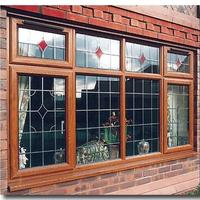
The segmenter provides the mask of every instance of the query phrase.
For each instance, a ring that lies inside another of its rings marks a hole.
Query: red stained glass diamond
[[[177,67],[179,68],[181,65],[182,64],[179,58],[178,58],[176,62]]]
[[[98,56],[99,60],[103,54],[103,53],[100,47],[98,47],[96,51],[96,55]]]
[[[40,49],[42,52],[45,51],[45,50],[47,47],[48,46],[44,39],[42,39],[40,43],[38,45]]]
[[[140,63],[143,64],[144,63],[146,59],[144,55],[145,54],[142,54],[139,59]]]

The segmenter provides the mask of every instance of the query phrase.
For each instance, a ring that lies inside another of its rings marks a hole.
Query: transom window
[[[19,28],[18,31],[18,52],[20,56],[24,56],[41,58],[50,59],[61,60],[65,60],[65,35],[58,34],[47,32],[40,31],[28,29],[26,28]]]
[[[146,73],[159,73],[160,69],[159,71],[159,48],[150,46],[142,45],[134,43],[126,42],[126,70],[128,71]]]
[[[120,56],[119,57],[120,49],[120,43],[118,40],[110,39],[99,37],[89,35],[81,34],[76,34],[76,66],[83,67],[87,67],[104,69],[108,69],[119,70]]]
[[[189,71],[189,56],[187,55],[169,52],[167,56],[167,63],[168,71],[175,72],[189,73],[190,69]]]

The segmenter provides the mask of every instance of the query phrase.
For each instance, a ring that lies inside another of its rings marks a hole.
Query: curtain
[[[20,169],[25,168],[27,157],[26,159],[25,153],[26,149],[25,148],[20,146],[25,123],[27,114],[28,107],[29,101],[29,89],[28,91],[29,83],[29,77],[27,76],[19,76],[19,112],[20,110],[19,115],[19,165]]]

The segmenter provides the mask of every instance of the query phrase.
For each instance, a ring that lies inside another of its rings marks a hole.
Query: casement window
[[[58,182],[93,176],[97,173],[107,173],[146,165],[150,163],[159,163],[166,159],[172,160],[178,157],[190,156],[194,154],[193,136],[193,51],[154,43],[128,37],[107,34],[57,26],[19,19],[10,19],[11,30],[10,57],[9,65],[10,69],[10,148],[10,186],[11,190],[30,187],[34,184],[41,185],[49,182],[47,181]],[[29,177],[32,181],[28,182]],[[44,181],[40,182],[41,177]]]

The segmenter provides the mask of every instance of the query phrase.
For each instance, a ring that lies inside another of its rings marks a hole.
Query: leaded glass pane
[[[159,101],[160,98],[159,93],[159,81],[155,80],[126,78],[126,139],[127,137],[126,144],[126,156],[132,156],[146,154],[156,152],[158,152],[160,147],[159,144],[160,136],[159,132],[160,122],[160,118],[159,114],[160,110]]]
[[[42,31],[33,30],[25,28],[19,28],[18,31],[18,54],[21,56],[34,57],[43,59],[64,60],[65,60],[65,36],[61,34],[50,33]]]
[[[81,67],[87,67],[105,69],[119,70],[120,62],[120,56],[119,58],[120,52],[120,42],[117,40],[110,39],[99,37],[82,34],[76,34],[76,66]]]
[[[189,129],[189,86],[188,86],[169,84],[168,87],[168,119],[167,117],[168,125],[167,129],[168,133],[168,147],[173,147],[188,144],[189,140],[188,141]]]
[[[126,70],[128,71],[144,73],[158,73],[160,72],[159,67],[159,48],[150,46],[143,45],[127,42],[126,43]]]
[[[184,55],[176,53],[173,53],[171,52],[167,54],[167,70],[171,72],[172,72],[189,73],[190,69],[189,66],[189,57],[188,55]]]
[[[18,79],[19,95],[19,99],[18,103],[19,107],[19,169],[29,168],[33,167],[66,162],[65,155],[66,144],[65,143],[65,79],[61,78],[57,78],[44,76],[24,75],[20,75]]]
[[[119,78],[115,78],[104,76],[92,76],[76,75],[76,124],[77,164],[81,165],[104,161],[111,160],[119,158],[119,145],[120,126],[119,121],[120,119],[119,114],[120,104],[119,106],[120,98],[120,91]]]

